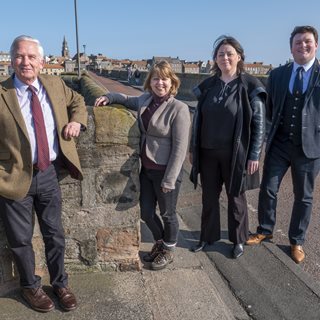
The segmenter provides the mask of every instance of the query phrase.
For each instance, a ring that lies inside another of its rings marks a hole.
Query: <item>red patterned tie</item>
[[[37,153],[38,160],[37,161],[37,166],[40,171],[44,171],[50,164],[50,160],[48,142],[45,126],[43,115],[41,107],[40,102],[33,86],[29,86],[28,90],[30,90],[32,94],[31,101],[31,106],[34,123],[35,133],[36,133]]]

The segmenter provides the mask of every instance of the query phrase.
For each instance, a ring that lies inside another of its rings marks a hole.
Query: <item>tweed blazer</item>
[[[23,198],[27,193],[31,184],[33,172],[33,167],[30,142],[27,130],[17,97],[12,78],[9,78],[1,83],[0,92],[0,196],[15,200]],[[79,158],[76,149],[75,143],[73,139],[67,140],[63,137],[63,129],[70,121],[74,121],[86,126],[87,122],[87,112],[83,98],[79,94],[67,87],[62,79],[56,76],[40,75],[39,79],[46,91],[51,103],[55,120],[57,131],[60,150],[59,158],[62,157],[65,162],[68,169],[70,169],[73,177],[79,179],[83,179]]]
[[[190,117],[188,106],[184,103],[172,97],[160,105],[152,117],[147,128],[144,127],[141,116],[152,100],[152,93],[145,93],[138,97],[134,97],[116,93],[108,93],[107,95],[110,104],[115,103],[121,104],[130,109],[138,112],[138,121],[141,134],[140,145],[141,149],[146,143],[146,154],[148,158],[158,164],[167,166],[161,186],[170,189],[174,189],[177,178],[180,172],[187,152],[189,139]]]

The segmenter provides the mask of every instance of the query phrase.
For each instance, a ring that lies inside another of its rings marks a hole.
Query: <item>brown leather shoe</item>
[[[58,297],[61,308],[62,308],[66,311],[71,311],[77,308],[77,302],[75,296],[68,287],[61,288],[57,287],[54,287],[54,292],[57,296]]]
[[[33,309],[40,312],[48,312],[54,309],[54,304],[53,302],[43,290],[41,287],[37,287],[39,288],[22,288],[22,296],[30,306]]]
[[[303,249],[301,245],[291,245],[291,256],[294,261],[298,264],[302,262],[305,258],[305,254]]]
[[[249,238],[246,242],[247,245],[255,245],[260,244],[263,240],[268,239],[272,239],[273,237],[272,233],[271,235],[260,234],[256,233],[258,234],[253,234],[249,236]]]

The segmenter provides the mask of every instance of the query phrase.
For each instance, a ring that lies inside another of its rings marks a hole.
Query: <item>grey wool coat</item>
[[[140,149],[146,143],[146,154],[148,158],[158,164],[167,166],[161,186],[170,189],[174,189],[177,178],[181,170],[188,148],[190,124],[190,115],[188,106],[184,103],[171,96],[168,100],[161,104],[152,117],[147,128],[144,127],[141,116],[152,100],[152,94],[147,92],[138,97],[129,96],[117,93],[110,93],[106,94],[110,104],[115,103],[121,104],[130,109],[138,112],[138,121],[141,134],[140,143]]]

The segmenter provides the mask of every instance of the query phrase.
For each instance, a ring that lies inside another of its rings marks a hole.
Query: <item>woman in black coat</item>
[[[243,253],[243,245],[248,238],[248,217],[245,190],[253,189],[259,187],[259,160],[265,132],[265,109],[266,91],[258,79],[244,72],[244,52],[239,42],[231,36],[221,36],[215,41],[213,53],[214,66],[212,76],[201,83],[194,91],[198,98],[198,106],[194,116],[190,159],[192,164],[191,180],[197,187],[197,177],[200,172],[202,191],[202,202],[201,233],[199,243],[191,250],[195,252],[202,250],[207,244],[212,244],[221,238],[219,198],[224,183],[228,199],[228,223],[229,239],[233,244],[233,257],[238,259]]]

